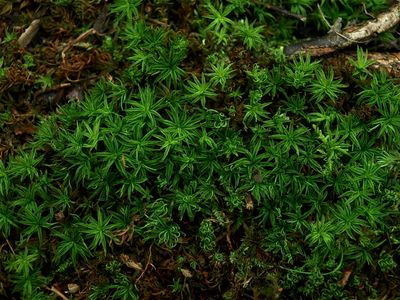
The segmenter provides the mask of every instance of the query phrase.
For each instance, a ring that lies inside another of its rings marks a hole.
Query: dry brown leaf
[[[74,283],[71,283],[67,285],[68,289],[68,291],[70,294],[74,294],[78,292],[80,289],[79,285]]]
[[[252,210],[254,207],[254,205],[252,197],[250,193],[247,193],[245,198],[246,200],[246,209],[248,210]]]
[[[129,268],[136,269],[134,270],[142,271],[143,269],[142,264],[140,262],[136,262],[127,255],[125,254],[121,254],[120,257],[121,261]]]
[[[193,276],[189,270],[187,269],[181,269],[183,268],[180,269],[182,273],[185,278],[189,278],[193,277]]]
[[[343,271],[342,278],[339,282],[339,285],[342,287],[344,287],[347,283],[349,279],[353,269],[351,268],[347,268]]]

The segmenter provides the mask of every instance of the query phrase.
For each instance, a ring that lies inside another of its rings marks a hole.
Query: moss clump
[[[340,299],[389,295],[396,285],[398,265],[400,185],[398,181],[400,153],[399,84],[385,73],[372,71],[365,51],[358,49],[358,57],[349,63],[355,67],[351,76],[341,76],[310,57],[286,60],[277,44],[284,44],[300,21],[291,20],[293,28],[278,26],[289,20],[287,16],[275,16],[255,1],[202,2],[198,6],[186,0],[179,4],[162,1],[118,1],[111,3],[109,10],[115,32],[91,40],[98,48],[112,53],[115,69],[88,89],[82,99],[69,101],[47,116],[42,116],[32,141],[0,163],[0,233],[3,240],[0,265],[1,294],[9,298],[50,299],[52,291],[67,292],[91,299],[189,298],[218,296],[228,300],[250,296],[259,299],[283,298]],[[340,13],[349,20],[362,18],[354,4],[344,1],[339,4],[327,3],[323,6],[328,18]],[[296,1],[285,7],[295,13],[310,14],[316,9],[314,1]],[[173,23],[170,19],[180,13],[194,17]],[[311,25],[318,28],[318,18],[311,17]]]

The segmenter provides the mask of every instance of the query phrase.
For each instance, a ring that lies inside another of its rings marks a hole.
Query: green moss
[[[361,286],[368,286],[367,295],[375,295],[381,291],[369,284],[374,277],[397,276],[399,239],[399,140],[400,132],[398,83],[386,74],[373,72],[360,47],[356,61],[352,60],[354,81],[343,78],[308,57],[286,60],[279,48],[273,47],[275,22],[253,1],[204,1],[194,9],[197,37],[150,25],[142,11],[141,1],[113,1],[110,9],[116,25],[114,36],[104,36],[102,45],[117,56],[121,69],[113,78],[101,79],[85,95],[84,99],[65,104],[49,117],[42,118],[33,141],[17,154],[0,163],[0,232],[2,238],[12,239],[12,251],[2,252],[0,268],[8,271],[6,279],[14,294],[26,298],[43,296],[47,282],[58,282],[67,269],[78,275],[80,267],[90,262],[102,276],[102,282],[89,282],[89,299],[138,299],[148,291],[139,284],[142,276],[150,276],[152,259],[160,261],[169,250],[173,261],[179,259],[179,267],[173,263],[162,267],[170,272],[168,279],[159,278],[159,288],[183,295],[203,290],[208,285],[220,286],[224,298],[233,299],[248,293],[270,297],[322,299],[343,299],[358,294]],[[329,18],[345,13],[348,20],[363,18],[358,13],[362,4],[356,1],[327,1],[321,6]],[[295,13],[311,15],[311,21],[317,27],[315,1],[289,1],[286,8]],[[347,284],[338,285],[343,273],[351,265],[353,276]],[[36,82],[44,88],[53,84],[49,78],[43,77]],[[191,272],[182,274],[186,260],[194,263]],[[373,112],[368,118],[360,115],[366,104]],[[372,267],[377,271],[369,278],[363,274]],[[120,259],[122,253],[132,255],[131,261]],[[140,255],[142,265],[132,263]],[[160,3],[159,9],[168,9],[168,4]],[[367,9],[373,9],[372,1],[366,2]],[[31,62],[30,56],[25,56],[25,63]],[[376,10],[385,8],[382,2]],[[222,51],[218,43],[226,44]],[[221,39],[225,33],[231,38]]]

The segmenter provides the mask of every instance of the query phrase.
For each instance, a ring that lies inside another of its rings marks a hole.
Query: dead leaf
[[[63,211],[58,211],[60,212],[55,213],[55,219],[58,221],[63,221],[65,219],[65,215],[64,215]]]
[[[187,269],[183,269],[181,268],[180,270],[185,278],[189,278],[193,277],[193,276],[189,270]]]
[[[70,294],[74,294],[78,292],[80,289],[79,285],[74,283],[71,283],[67,285],[68,289],[68,291]]]
[[[15,129],[14,130],[14,134],[17,136],[25,134],[31,135],[35,133],[36,132],[36,128],[31,124],[20,124],[22,125],[17,125]]]
[[[246,209],[248,210],[252,210],[254,207],[254,205],[252,197],[250,193],[247,193],[245,197],[246,203]]]
[[[120,257],[121,261],[129,268],[136,269],[134,270],[142,271],[143,269],[142,264],[140,262],[136,262],[127,255],[125,254],[121,254]]]
[[[339,282],[339,285],[342,287],[344,287],[347,283],[350,277],[350,276],[352,273],[353,268],[351,267],[352,268],[347,268],[343,271],[342,278]]]

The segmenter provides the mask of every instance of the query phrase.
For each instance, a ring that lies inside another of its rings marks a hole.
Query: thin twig
[[[93,28],[90,29],[80,35],[74,40],[69,42],[67,46],[62,50],[61,56],[64,61],[66,55],[65,54],[72,46],[84,39],[88,36],[93,34],[97,34],[97,31]]]
[[[166,28],[171,26],[169,24],[156,19],[150,18],[148,18],[148,21],[157,25],[159,25]]]
[[[36,96],[46,93],[52,92],[57,90],[69,87],[73,84],[70,83],[63,83],[59,84],[50,88],[48,88],[44,90],[40,90],[34,95]]]
[[[362,4],[363,8],[365,14],[369,16],[373,19],[375,19],[375,16],[367,11],[366,5],[364,1]]]
[[[64,300],[69,300],[65,295],[53,286],[50,288],[46,287],[47,290],[51,291],[60,297]]]
[[[137,283],[144,275],[147,270],[149,265],[150,265],[151,256],[152,252],[152,248],[153,244],[151,244],[149,250],[149,254],[148,259],[146,265],[144,269],[140,275],[136,280],[135,283]]]
[[[330,32],[332,32],[341,37],[351,42],[358,43],[360,42],[351,39],[347,37],[342,34],[335,28],[334,27],[336,26],[331,25],[326,18],[319,4],[317,4],[317,7],[324,21],[330,29]]]
[[[305,22],[307,19],[307,17],[297,14],[291,12],[285,9],[271,5],[271,4],[264,3],[256,0],[251,1],[255,4],[263,6],[268,9],[276,12],[282,15],[292,17],[301,21]]]
[[[320,14],[323,19],[323,20],[327,25],[330,29],[331,31],[333,27],[326,18],[319,4],[317,4],[317,7]]]
[[[231,234],[231,223],[228,223],[227,228],[226,240],[228,244],[228,247],[231,251],[233,248],[230,236]]]
[[[6,237],[5,241],[6,239],[6,242],[8,245],[13,254],[15,255],[14,249],[13,248],[8,239]]]

